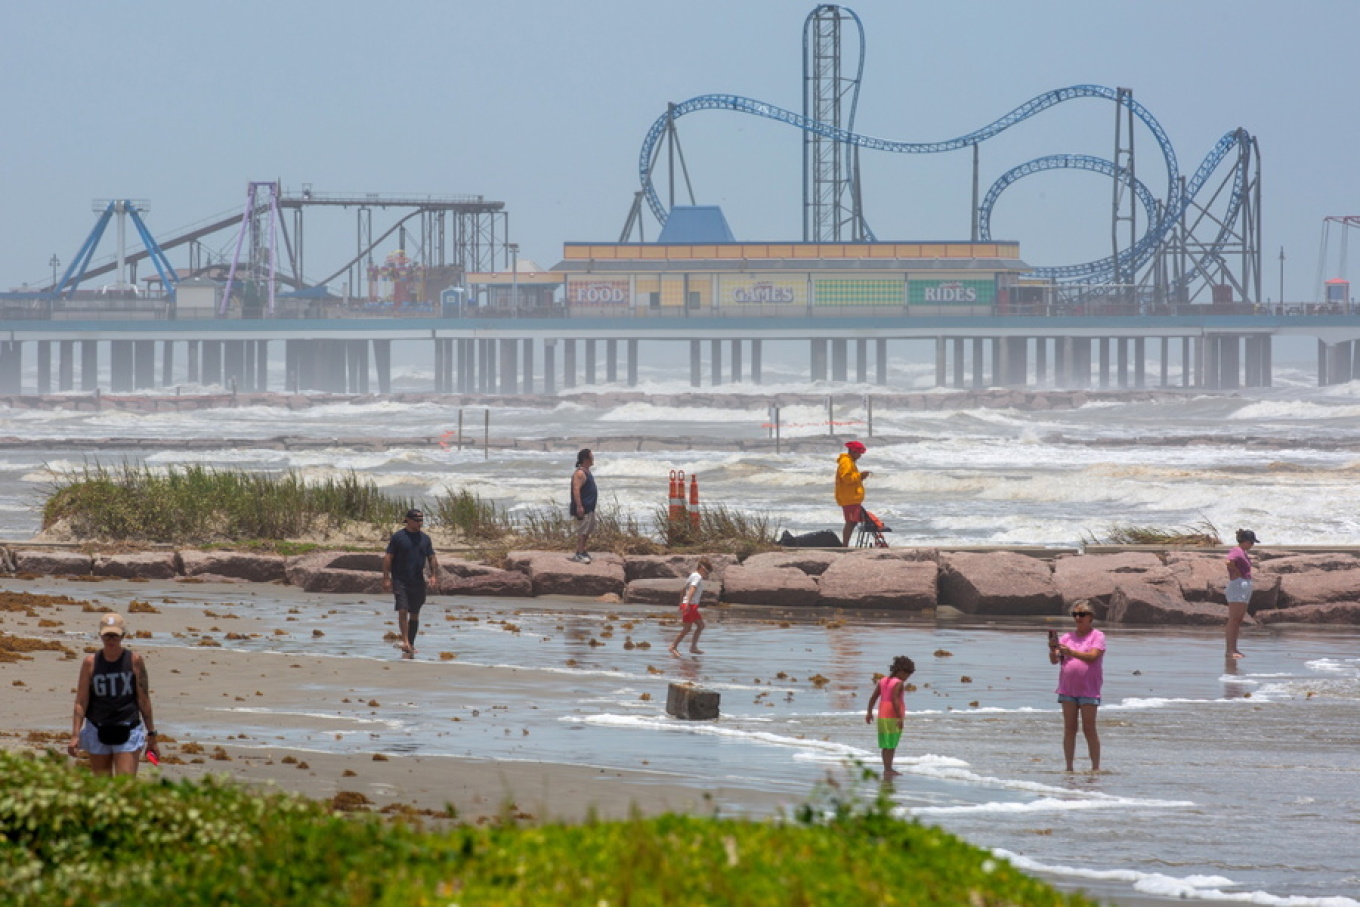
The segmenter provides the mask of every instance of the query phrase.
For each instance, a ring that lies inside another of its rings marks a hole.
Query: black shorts
[[[423,583],[409,585],[393,578],[392,584],[395,601],[395,611],[404,611],[412,615],[418,615],[426,600],[427,586]]]

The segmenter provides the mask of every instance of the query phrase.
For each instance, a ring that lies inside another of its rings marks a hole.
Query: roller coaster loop
[[[1253,140],[1243,128],[1224,134],[1187,182],[1182,183],[1174,150],[1162,125],[1147,109],[1128,94],[1100,85],[1075,85],[1042,93],[987,125],[964,135],[939,142],[913,143],[886,140],[833,127],[778,106],[735,95],[704,94],[674,105],[651,125],[639,153],[639,175],[646,202],[659,223],[665,224],[668,213],[653,185],[652,172],[661,141],[671,123],[682,116],[705,110],[724,110],[771,119],[851,146],[894,153],[923,154],[957,151],[986,140],[1056,105],[1079,99],[1101,99],[1125,105],[1151,132],[1161,153],[1165,169],[1167,197],[1159,201],[1145,185],[1135,180],[1133,190],[1148,216],[1146,230],[1131,248],[1120,252],[1122,262],[1131,256],[1134,270],[1141,269],[1173,231],[1201,188],[1234,149],[1241,153]],[[1051,169],[1083,169],[1114,176],[1117,168],[1111,161],[1084,155],[1055,155],[1032,160],[1007,172],[994,183],[980,203],[980,238],[990,240],[991,211],[1002,192],[1020,178]],[[1033,275],[1058,280],[1109,282],[1114,272],[1112,257],[1073,265],[1034,267]],[[1239,165],[1225,214],[1219,220],[1224,225],[1210,249],[1227,242],[1233,220],[1243,205],[1249,175]]]

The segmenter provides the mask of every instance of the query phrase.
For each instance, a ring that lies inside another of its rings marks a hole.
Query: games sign
[[[723,277],[721,285],[721,305],[728,306],[805,305],[806,291],[806,279],[747,277]]]

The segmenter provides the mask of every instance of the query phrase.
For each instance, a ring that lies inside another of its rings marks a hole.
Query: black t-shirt
[[[392,535],[387,546],[387,554],[392,555],[391,575],[393,579],[408,586],[425,584],[425,560],[434,556],[431,538],[422,531],[411,532],[403,528]]]

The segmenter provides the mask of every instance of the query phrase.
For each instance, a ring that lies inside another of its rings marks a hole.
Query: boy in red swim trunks
[[[701,557],[697,562],[695,571],[688,578],[679,606],[683,628],[669,649],[671,655],[679,657],[679,646],[693,629],[694,634],[689,651],[694,654],[704,654],[698,647],[699,638],[705,626],[700,611],[703,581],[712,573],[712,566],[708,557]]]

